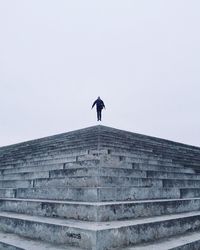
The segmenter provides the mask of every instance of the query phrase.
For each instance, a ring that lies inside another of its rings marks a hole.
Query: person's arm
[[[97,101],[95,101],[92,106],[92,108],[95,106],[96,102]]]
[[[102,100],[102,105],[105,110],[106,108],[103,101]]]

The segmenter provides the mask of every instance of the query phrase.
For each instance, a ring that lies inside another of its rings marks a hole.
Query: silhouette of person
[[[105,106],[104,103],[101,99],[102,98],[98,97],[97,100],[95,100],[92,106],[92,109],[96,104],[97,116],[97,121],[101,121],[101,116],[102,118],[101,114],[103,107],[105,110]]]

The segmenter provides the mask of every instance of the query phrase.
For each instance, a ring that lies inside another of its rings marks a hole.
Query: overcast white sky
[[[200,4],[200,0],[78,0],[0,0],[0,146],[46,136],[90,126],[97,124],[95,110],[91,110],[91,105],[99,94],[104,101],[107,109],[103,114],[103,125],[173,140],[195,145],[200,145],[200,97]]]

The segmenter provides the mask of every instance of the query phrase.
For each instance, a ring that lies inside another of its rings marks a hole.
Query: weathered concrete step
[[[168,188],[148,187],[118,187],[114,188],[99,188],[99,201],[117,201],[136,200],[157,199],[173,199],[180,198],[180,189],[174,188]]]
[[[200,211],[200,198],[189,198],[187,199],[173,199],[151,200],[136,201],[112,202],[104,202],[99,208],[99,221],[123,220],[149,217],[165,215],[175,214],[194,211]]]
[[[20,198],[24,199],[28,198],[33,199],[51,199],[60,200],[83,201],[118,201],[135,200],[158,199],[168,199],[191,198],[200,196],[200,188],[169,188],[147,187],[134,187],[129,186],[125,187],[65,187],[59,187],[25,188],[21,188],[15,189],[9,188],[0,189],[0,198]]]
[[[132,162],[139,163],[148,164],[157,165],[166,166],[173,167],[177,167],[181,168],[182,166],[179,164],[174,164],[171,159],[171,161],[166,160],[168,161],[164,160],[166,159],[148,159],[150,160],[137,159],[137,158],[135,159],[131,157],[128,157],[124,160],[127,162]]]
[[[69,163],[65,163],[64,165],[64,169],[81,168],[88,168],[96,166],[97,167],[113,168],[117,168],[132,169],[132,165],[131,163],[127,163],[123,161],[113,160],[102,160],[97,159],[93,160],[86,160],[74,162]]]
[[[156,187],[161,188],[163,185],[163,181],[158,179],[149,178],[131,177],[123,177],[103,176],[84,176],[80,177],[72,177],[58,178],[46,179],[48,178],[40,179],[35,179],[33,183],[33,186],[37,188],[38,187],[60,187],[64,186],[75,187],[114,187],[119,186],[140,187]]]
[[[182,234],[200,229],[200,211],[196,212],[186,213],[175,215],[165,216],[161,216],[144,219],[131,220],[127,221],[115,222],[110,222],[106,229],[99,232],[99,240],[102,244],[101,245],[101,249],[111,249],[115,248],[122,249],[127,246],[134,246],[139,243],[148,242],[153,240],[157,240],[170,237],[174,235]]]
[[[88,188],[83,188],[85,187],[80,188],[72,187],[48,187],[44,188],[21,188],[15,189],[15,198],[20,198],[27,199],[25,198],[36,199],[50,199],[61,200],[82,201],[98,201],[99,197],[99,188],[94,187]],[[6,198],[5,194],[2,198]],[[8,199],[11,196],[7,196]]]
[[[192,173],[196,172],[193,169],[189,168],[181,168],[177,167],[163,166],[153,164],[147,165],[149,164],[129,163],[122,161],[111,161],[109,158],[109,161],[105,161],[103,162],[97,159],[93,160],[87,160],[72,162],[56,164],[41,165],[37,166],[27,167],[15,167],[7,169],[2,169],[2,171],[0,171],[1,175],[14,174],[22,173],[27,172],[38,172],[49,171],[58,169],[59,170],[64,168],[65,169],[72,169],[83,168],[85,169],[97,167],[95,168],[104,168],[119,169],[117,168],[124,169],[146,170],[165,171],[169,172],[188,173]]]
[[[13,153],[8,157],[4,159],[1,163],[0,167],[12,165],[26,166],[36,164],[43,164],[43,162],[49,163],[47,162],[52,161],[61,160],[67,162],[77,160],[79,156],[85,158],[83,157],[90,158],[96,156],[98,156],[108,154],[108,150],[103,149],[87,150],[87,143],[85,140],[85,147],[77,147],[80,150],[76,150],[76,149],[77,143],[82,143],[82,141],[79,141],[70,149],[66,149],[66,147],[55,148],[55,150],[50,153],[48,152],[48,148],[44,146],[44,152],[40,152],[40,153],[35,150],[34,149],[30,155],[28,152],[23,152],[23,150],[18,151],[17,153]]]
[[[24,237],[35,239],[39,239],[43,241],[56,244],[65,244],[65,246],[73,247],[74,246],[79,247],[85,249],[96,250],[96,224],[91,224],[87,222],[82,222],[70,220],[66,220],[55,218],[49,218],[33,216],[28,215],[11,213],[5,212],[0,212],[0,230],[4,232],[13,233],[18,235]]]
[[[76,169],[73,165],[72,169],[68,166],[65,170],[63,165],[56,165],[49,169],[48,173],[48,168],[42,169],[42,167],[40,172],[36,167],[37,172],[35,169],[28,169],[28,173],[26,168],[20,168],[19,173],[9,173],[0,175],[0,180],[28,180],[42,178],[49,178],[47,177],[54,178],[60,177],[81,176],[93,176],[97,175],[106,176],[115,176],[128,177],[126,176],[135,177],[144,177],[166,179],[193,179],[200,180],[200,175],[194,174],[176,172],[162,171],[140,170],[128,168],[111,168],[99,166],[95,166],[92,162],[90,162],[91,166],[87,168],[85,165],[76,165],[77,167]]]
[[[138,153],[134,153],[134,152],[132,153],[116,151],[112,150],[108,150],[108,152],[107,153],[111,155],[109,156],[121,157],[119,158],[124,157],[126,159],[134,159],[151,160],[155,161],[159,160],[163,160],[161,161],[168,163],[172,163],[172,159],[167,159],[162,156],[163,155],[157,156],[152,155],[152,152],[151,154],[145,153],[146,154]]]
[[[147,176],[146,171],[131,169],[118,168],[114,168],[100,167],[98,170],[98,175],[103,176],[124,177],[135,177],[139,178],[137,177],[146,178]]]
[[[3,175],[0,175],[0,181],[5,180],[26,180],[42,178],[49,178],[49,171],[42,171],[40,172],[29,172],[19,173]]]
[[[181,198],[189,198],[200,197],[200,188],[181,188],[180,191]]]
[[[0,168],[4,169],[8,168],[17,167],[35,167],[44,165],[53,164],[60,164],[68,162],[74,162],[76,161],[76,157],[64,157],[66,158],[61,158],[49,160],[42,160],[42,159],[39,161],[23,162],[17,162],[13,161],[13,163],[5,164],[6,165],[1,164]]]
[[[3,250],[84,250],[80,248],[71,247],[57,244],[52,244],[42,241],[37,240],[33,240],[29,238],[20,237],[20,236],[13,234],[0,232],[0,249]]]
[[[122,220],[142,218],[149,217],[195,211],[200,211],[200,198],[181,199],[153,200],[136,201],[104,202],[77,202],[50,200],[19,199],[11,198],[13,199],[0,199],[0,211],[4,211],[11,212],[20,213],[38,216],[52,217],[56,217],[69,219],[89,221],[109,221]]]
[[[0,188],[29,188],[34,187],[34,181],[32,180],[3,180],[1,181],[0,182]]]
[[[65,154],[76,153],[84,152],[88,150],[97,149],[97,144],[96,142],[97,138],[95,134],[88,134],[86,137],[82,138],[76,138],[74,141],[74,138],[67,138],[63,137],[61,141],[56,141],[56,138],[54,139],[50,142],[44,143],[44,139],[42,139],[34,143],[34,145],[25,145],[25,147],[21,147],[18,143],[18,145],[11,145],[6,148],[2,148],[3,155],[1,158],[6,160],[7,161],[22,159],[30,160],[32,158],[39,156],[39,157],[58,154],[65,153]]]
[[[75,162],[71,163],[53,164],[43,165],[39,166],[27,167],[15,167],[7,169],[4,169],[0,171],[0,179],[7,178],[6,176],[9,176],[7,177],[12,178],[12,176],[19,176],[19,178],[25,174],[29,177],[28,173],[35,173],[35,176],[39,175],[43,176],[47,174],[49,172],[47,171],[59,170],[68,169],[72,171],[73,173],[73,169],[84,169],[93,168],[101,161],[97,160],[87,160],[89,161]]]
[[[18,160],[13,159],[13,161],[1,163],[0,168],[4,168],[9,167],[7,168],[14,167],[35,167],[43,165],[53,164],[57,164],[71,162],[76,162],[78,158],[78,156],[75,156],[73,153],[72,156],[68,155],[64,156],[66,157],[60,156],[59,157],[59,153],[57,157],[49,157],[49,159],[44,159],[46,158],[42,157],[38,159],[33,157],[32,160],[22,160],[16,161]],[[90,155],[92,156],[86,156],[82,158],[85,159],[99,159],[99,157]]]
[[[167,237],[169,238],[165,239],[148,244],[148,243],[132,247],[124,248],[122,249],[127,250],[199,250],[200,248],[200,231],[195,231],[197,232],[193,232],[176,236],[172,237]],[[119,250],[121,249],[115,248],[115,250]]]
[[[157,240],[175,235],[179,235],[196,230],[200,230],[200,211],[196,212],[184,213],[181,214],[160,216],[143,219],[128,220],[124,221],[100,222],[84,222],[69,220],[65,220],[54,218],[47,218],[4,212],[0,212],[0,230],[2,231],[19,234],[21,236],[44,240],[52,243],[75,245],[84,249],[99,250],[105,250],[115,248],[122,249],[129,246],[133,246],[140,243],[150,242],[152,239]]]
[[[163,182],[163,187],[170,187],[170,188],[174,187],[179,188],[200,188],[200,180],[189,180],[173,179],[164,179],[162,180]]]
[[[51,164],[45,165],[34,167],[35,166],[31,167],[14,167],[0,170],[0,176],[2,175],[11,174],[15,174],[27,172],[39,172],[46,171],[57,170],[64,169],[64,164],[62,163],[60,164]]]
[[[126,177],[104,176],[98,176],[93,176],[70,177],[58,178],[42,178],[31,180],[2,180],[0,183],[0,188],[29,188],[36,187],[34,188],[45,187],[116,187],[120,186],[139,187],[158,187],[162,188],[163,184],[162,180],[150,178],[132,177]]]
[[[50,199],[61,200],[84,201],[116,201],[134,200],[157,199],[161,199],[180,198],[180,189],[176,188],[169,188],[147,187],[103,187],[105,188],[89,187],[76,188],[70,187],[49,187],[45,188],[20,188],[15,190],[16,193],[15,198],[20,198],[27,199],[25,198],[36,199]],[[10,198],[10,196],[3,195],[2,198]]]
[[[200,211],[200,198],[189,198],[187,199],[173,199],[151,200],[135,201],[103,202],[98,208],[98,221],[110,221],[134,219],[141,218],[157,216],[175,214],[194,211]]]
[[[145,178],[146,177],[146,173],[145,171],[129,169],[117,168],[119,169],[113,168],[103,168],[91,167],[89,168],[74,168],[70,169],[58,170],[50,171],[50,178],[59,178],[66,177],[91,176],[99,176],[97,175],[106,176],[119,176],[123,177],[124,176],[141,177]]]
[[[120,152],[119,147],[120,149],[119,145],[117,145],[118,147],[118,152],[116,152],[113,150],[111,150],[110,156],[120,157],[119,158],[119,159],[123,159],[128,162],[134,162],[134,161],[142,163],[154,164],[158,164],[172,166],[181,167],[181,164],[173,162],[172,158],[167,158],[160,154],[160,155],[151,154],[138,152],[137,153],[132,152],[130,153],[124,152]],[[122,146],[121,148],[127,148],[123,146],[125,145],[120,145]]]
[[[132,164],[132,169],[142,170],[157,171],[175,172],[182,173],[188,173],[195,174],[195,171],[191,168],[185,167],[181,168],[171,167],[167,166],[169,167],[164,166],[148,164]]]
[[[192,153],[197,153],[199,152],[199,148],[177,143],[172,142],[157,138],[149,137],[141,135],[130,133],[128,133],[124,131],[120,132],[119,130],[114,130],[116,131],[109,129],[111,130],[106,132],[105,130],[106,136],[102,130],[101,133],[103,137],[103,138],[107,138],[111,141],[117,140],[118,142],[122,142],[125,144],[132,145],[133,143],[138,144],[143,147],[152,148],[156,153],[159,148],[160,151],[164,151],[177,152],[181,151],[186,153],[190,155]]]
[[[165,171],[153,170],[155,171],[149,170],[144,170],[146,169],[140,170],[134,169],[114,168],[106,168],[103,167],[99,168],[99,173],[100,175],[113,176],[127,176],[144,177],[158,179],[168,179],[195,180],[200,180],[200,175],[192,173],[173,172]],[[60,172],[56,172],[54,173],[58,173]],[[61,170],[60,173],[62,172]]]
[[[200,175],[191,173],[172,172],[162,171],[148,171],[150,170],[146,171],[146,177],[152,178],[169,179],[180,179],[182,180],[187,179],[196,180],[200,180]]]
[[[16,194],[16,190],[12,188],[0,188],[0,197],[3,198],[15,198]]]
[[[171,159],[166,159],[162,157],[145,156],[141,156],[138,154],[127,154],[129,155],[119,154],[120,153],[116,154],[112,153],[108,156],[107,157],[111,159],[113,158],[119,161],[123,161],[129,163],[134,163],[132,162],[138,163],[151,164],[158,165],[162,165],[174,167],[182,167],[182,165],[174,163],[173,163]]]
[[[69,201],[47,200],[25,199],[8,198],[6,199],[0,199],[0,211],[4,211],[11,212],[26,214],[38,216],[53,217],[57,217],[61,218],[78,220],[89,221],[98,221],[100,216],[99,212],[102,210],[103,213],[103,204],[95,202],[73,202]]]
[[[68,176],[74,176],[93,175],[97,173],[104,176],[104,175],[115,176],[130,176],[143,177],[147,177],[147,173],[149,172],[149,176],[152,171],[151,168],[146,166],[130,166],[126,168],[122,167],[118,167],[116,168],[111,166],[110,168],[103,166],[105,165],[95,166],[95,168],[94,165],[89,168],[82,167],[72,168],[67,168],[64,170],[58,170],[50,171],[50,177],[52,178]],[[178,175],[181,174],[181,176],[187,177],[188,175],[189,180],[193,175],[195,179],[196,178],[200,178],[200,175],[196,175],[193,173],[189,173],[187,176],[187,173],[180,173],[180,170],[176,172],[169,172],[170,170],[169,168],[167,172],[166,169],[165,169],[159,168],[156,167],[153,171],[156,172],[151,174],[153,175],[154,173],[157,179],[156,173],[157,174],[159,179],[159,173],[162,172],[164,177],[171,173],[171,177],[173,178]]]

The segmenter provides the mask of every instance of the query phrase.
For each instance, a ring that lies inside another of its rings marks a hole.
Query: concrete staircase
[[[124,249],[128,250],[171,249],[182,250],[200,249],[200,148],[101,126],[95,126],[89,128],[0,148],[0,249],[19,250],[42,250],[46,249],[59,250],[78,250],[89,249],[93,250]]]

